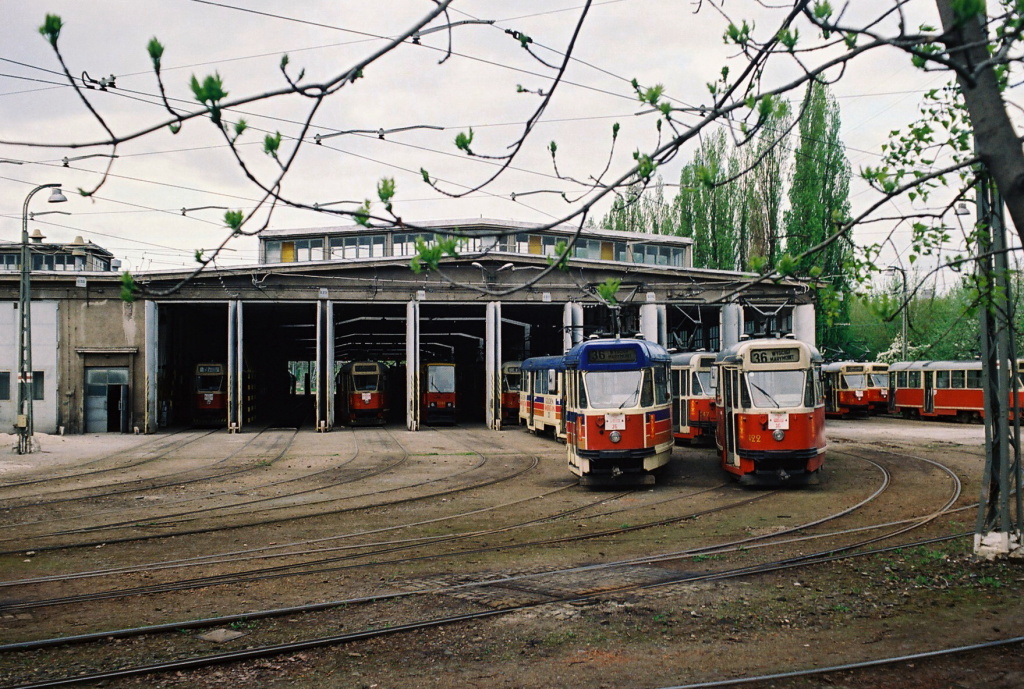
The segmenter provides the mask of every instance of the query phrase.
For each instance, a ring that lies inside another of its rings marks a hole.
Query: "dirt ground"
[[[147,513],[146,529],[167,531],[165,539],[84,546],[87,535],[69,537],[80,547],[0,555],[0,580],[8,580],[251,549],[263,556],[279,545],[374,532],[374,544],[466,534],[457,547],[425,544],[404,552],[420,561],[376,554],[350,569],[32,610],[26,613],[4,612],[5,604],[55,595],[52,585],[0,588],[0,643],[422,588],[670,553],[776,533],[865,502],[889,479],[888,488],[844,517],[791,535],[767,548],[752,545],[630,568],[631,580],[710,573],[844,546],[938,512],[955,493],[955,482],[926,459],[951,468],[963,484],[956,508],[913,531],[861,547],[866,550],[940,538],[933,542],[769,573],[600,593],[618,583],[618,573],[520,580],[484,593],[452,590],[365,610],[355,606],[224,627],[242,635],[224,642],[200,640],[196,630],[159,642],[165,656],[218,653],[317,632],[338,633],[530,601],[531,606],[509,614],[205,669],[106,682],[105,687],[509,687],[674,687],[897,657],[1024,636],[1023,573],[1018,560],[981,561],[974,557],[972,539],[984,457],[983,427],[883,419],[830,422],[827,466],[820,485],[779,491],[738,487],[722,475],[710,448],[680,446],[657,486],[630,494],[574,487],[565,467],[563,446],[516,429],[495,433],[474,427],[424,431],[359,429],[320,434],[304,431],[285,442],[215,434],[171,455],[175,471],[205,478],[172,487],[164,459],[139,463],[154,439],[141,436],[43,437],[37,455],[0,455],[1,537],[13,543],[44,542],[54,525],[129,522]],[[789,688],[823,687],[994,688],[1024,686],[1024,661],[1017,645],[811,677],[769,679],[747,686]],[[99,666],[101,658],[154,655],[144,640],[126,639],[89,647],[0,654],[0,686],[12,686],[48,666],[71,675]],[[62,593],[116,588],[184,576],[178,570],[60,584]],[[110,472],[13,489],[16,482],[109,465]],[[533,605],[534,600],[578,585],[593,595],[584,600]],[[255,565],[213,564],[203,574],[223,574]],[[114,485],[126,492],[90,499],[89,492]],[[136,533],[122,526],[97,537]],[[183,515],[184,506],[203,509],[198,515]],[[212,470],[208,457],[225,457]],[[29,505],[48,495],[45,506]]]

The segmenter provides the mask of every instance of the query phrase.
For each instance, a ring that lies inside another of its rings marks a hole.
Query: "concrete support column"
[[[723,306],[720,315],[720,349],[723,350],[737,343],[740,337],[743,333],[743,314],[741,305],[737,303],[728,303]]]
[[[407,392],[407,430],[417,432],[420,428],[420,302],[414,299],[407,303],[406,322],[406,352]]]
[[[243,321],[243,306],[242,301],[229,301],[228,308],[227,375],[226,387],[228,396],[227,405],[227,423],[229,432],[241,432],[246,421],[245,414],[245,387]]]
[[[665,305],[661,305],[654,303],[645,303],[640,308],[640,330],[645,339],[652,342],[656,342],[667,347],[667,311]]]
[[[485,329],[485,388],[486,422],[489,428],[496,430],[501,430],[501,399],[502,331],[501,302],[489,302],[486,306]]]
[[[157,432],[159,425],[158,387],[159,357],[158,337],[159,331],[159,316],[157,303],[148,299],[144,304],[145,337],[144,348],[144,377],[145,395],[143,428],[146,434]]]
[[[317,384],[316,401],[316,428],[318,432],[327,432],[333,427],[333,373],[334,363],[333,346],[334,342],[333,327],[333,315],[332,302],[322,299],[317,302],[316,344]]]
[[[567,351],[583,340],[583,309],[582,305],[574,302],[565,303],[563,314],[563,351]]]
[[[816,325],[815,320],[816,316],[813,304],[802,304],[793,308],[793,333],[797,339],[810,345],[816,347]]]

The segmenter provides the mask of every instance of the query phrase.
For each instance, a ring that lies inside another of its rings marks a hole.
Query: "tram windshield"
[[[867,387],[867,378],[866,374],[844,374],[843,377],[846,389],[853,389],[851,390],[863,389]]]
[[[366,392],[379,390],[379,374],[353,374],[351,378],[354,391]]]
[[[428,391],[439,393],[455,393],[455,370],[454,366],[430,366],[428,369]]]
[[[641,404],[646,406],[654,404],[653,382],[649,370],[611,371],[588,371],[584,376],[587,399],[591,408],[604,409],[617,409],[634,408]]]
[[[747,376],[753,407],[762,408],[778,408],[803,406],[806,370],[775,370],[771,371],[748,371]]]
[[[871,385],[872,387],[883,388],[888,388],[889,384],[889,373],[870,373]]]
[[[202,375],[196,377],[196,391],[200,393],[219,392],[223,389],[223,375]]]
[[[712,374],[709,369],[708,371],[697,371],[693,373],[692,388],[692,395],[714,395],[714,388],[712,380]]]

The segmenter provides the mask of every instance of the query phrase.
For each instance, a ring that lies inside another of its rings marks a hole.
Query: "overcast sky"
[[[518,138],[540,98],[517,88],[550,90],[552,71],[529,56],[507,31],[521,31],[533,38],[536,55],[557,65],[580,16],[580,0],[456,1],[450,20],[491,19],[494,25],[464,25],[453,30],[453,55],[441,65],[448,34],[439,31],[398,49],[326,102],[316,114],[310,134],[429,126],[387,135],[348,134],[305,145],[282,191],[298,201],[323,204],[374,197],[378,179],[393,176],[397,184],[396,212],[411,222],[480,217],[546,222],[569,210],[558,195],[526,193],[541,190],[574,190],[554,177],[547,145],[556,140],[560,173],[581,180],[600,173],[607,161],[613,122],[622,125],[609,177],[617,177],[630,167],[634,150],[649,151],[658,143],[652,115],[643,116],[628,81],[664,85],[675,106],[699,106],[708,102],[707,83],[716,80],[724,64],[740,69],[734,50],[721,41],[727,21],[706,0],[702,9],[688,0],[613,0],[595,3],[584,24],[563,83],[507,175],[468,198],[450,199],[422,184],[421,167],[454,193],[484,182],[496,168],[492,161],[468,158],[452,145],[457,132],[474,129],[473,150],[499,156]],[[37,30],[48,12],[64,19],[60,45],[70,72],[77,77],[117,77],[114,89],[85,91],[89,100],[118,136],[140,131],[166,119],[145,47],[153,36],[165,45],[163,76],[175,107],[193,108],[188,79],[219,72],[231,99],[281,88],[280,59],[287,52],[293,76],[305,68],[304,82],[335,76],[406,29],[433,7],[427,0],[202,2],[186,0],[51,0],[45,3],[0,0],[5,19],[0,46],[0,140],[66,144],[101,141],[105,133],[61,75],[55,54]],[[43,193],[33,198],[32,212],[60,209],[74,215],[46,215],[29,224],[53,241],[71,241],[77,234],[106,247],[134,270],[191,267],[194,250],[216,245],[223,236],[222,209],[180,211],[205,205],[249,210],[261,196],[235,163],[209,120],[194,120],[175,136],[164,130],[121,146],[110,178],[92,201],[68,194],[70,203],[48,208]],[[890,132],[914,119],[923,89],[943,86],[946,76],[920,73],[900,53],[892,51],[857,61],[833,89],[842,109],[843,137],[853,169],[878,164],[880,148]],[[25,164],[0,163],[0,239],[18,241],[23,198],[34,185],[60,181],[69,191],[95,186],[108,158],[62,159],[111,151],[108,147],[32,148],[0,144],[0,157]],[[264,133],[281,131],[288,149],[310,104],[292,97],[251,104],[225,114],[230,121],[244,116],[252,128],[241,137],[243,155],[256,173],[266,178],[274,169],[259,149]],[[349,224],[318,212],[276,211],[270,226],[276,229]],[[724,8],[738,18],[756,18],[758,30],[768,31],[773,17],[753,2],[729,1]],[[224,263],[256,261],[256,240],[240,239],[225,256]],[[672,185],[693,149],[689,148],[659,174]],[[860,230],[859,241],[879,241],[891,223]],[[870,192],[855,183],[851,197],[855,209],[869,203]],[[767,77],[779,81],[792,76],[784,69]],[[934,4],[920,1],[922,19]]]

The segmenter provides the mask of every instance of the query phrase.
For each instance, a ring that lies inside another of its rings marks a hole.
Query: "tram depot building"
[[[499,374],[503,362],[561,353],[590,334],[611,334],[612,312],[596,294],[596,286],[609,278],[620,279],[616,309],[622,337],[639,335],[681,351],[716,351],[737,341],[742,334],[787,333],[814,344],[814,310],[806,284],[792,281],[758,283],[736,292],[756,279],[753,274],[693,268],[690,238],[588,229],[575,244],[566,268],[545,273],[558,246],[574,237],[574,228],[543,229],[533,224],[482,220],[430,223],[417,230],[346,227],[263,231],[257,265],[206,270],[189,280],[192,270],[134,273],[146,293],[131,304],[122,300],[118,262],[100,246],[77,239],[69,246],[32,241],[31,302],[34,428],[37,433],[158,432],[161,428],[191,426],[196,366],[213,363],[225,365],[228,400],[225,428],[240,432],[273,425],[329,430],[335,426],[335,371],[346,361],[373,360],[393,363],[392,422],[416,431],[420,427],[419,370],[423,364],[441,361],[456,363],[459,421],[501,427]],[[19,244],[0,244],[0,425],[13,431],[17,401],[19,273]],[[459,257],[442,259],[440,272],[410,270],[417,241],[455,233],[465,239]]]

